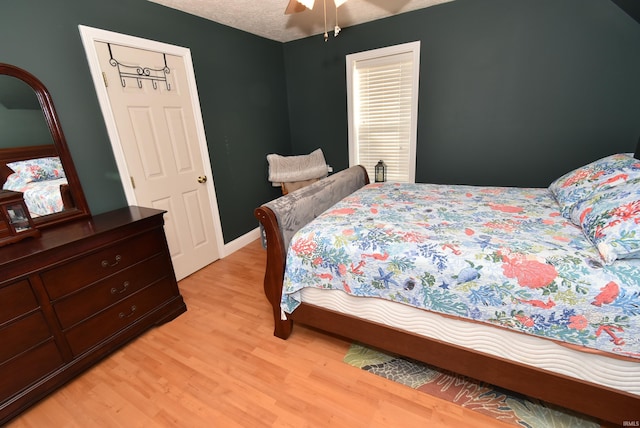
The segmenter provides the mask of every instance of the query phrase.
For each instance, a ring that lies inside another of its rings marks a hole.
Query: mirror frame
[[[76,170],[58,117],[50,93],[41,81],[28,71],[9,64],[0,63],[0,75],[9,75],[23,81],[32,88],[40,104],[45,121],[51,133],[53,144],[60,159],[67,179],[76,209],[66,210],[55,213],[33,218],[34,225],[38,228],[43,228],[78,219],[89,218],[91,214]]]

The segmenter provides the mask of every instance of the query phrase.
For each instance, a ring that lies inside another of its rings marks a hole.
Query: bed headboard
[[[255,209],[254,214],[263,227],[267,244],[267,266],[264,283],[265,293],[273,309],[274,320],[280,319],[280,300],[286,260],[286,253],[291,239],[298,230],[333,205],[370,182],[365,168],[361,166],[353,166],[267,203]],[[287,337],[291,330],[291,320],[275,323],[275,334],[279,337]]]
[[[0,189],[5,182],[8,176],[15,172],[5,164],[22,160],[35,159],[45,157],[59,156],[55,146],[52,144],[50,145],[29,146],[23,147],[0,148]]]
[[[278,198],[263,205],[271,210],[275,215],[284,248],[288,248],[289,243],[294,234],[302,227],[336,203],[356,190],[369,183],[367,172],[362,166],[353,166],[316,182],[310,185]]]
[[[639,139],[636,148],[634,156],[636,159],[640,159],[640,137]]]

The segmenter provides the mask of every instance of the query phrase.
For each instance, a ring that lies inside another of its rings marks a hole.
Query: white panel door
[[[181,279],[219,258],[221,235],[216,204],[211,199],[213,184],[206,146],[198,132],[199,104],[192,99],[192,91],[184,57],[159,50],[144,49],[123,43],[94,40],[93,45],[108,98],[108,105],[117,133],[117,138],[125,165],[118,165],[123,180],[131,180],[124,187],[134,194],[127,197],[134,200],[136,205],[152,207],[165,210],[165,231],[177,278]]]

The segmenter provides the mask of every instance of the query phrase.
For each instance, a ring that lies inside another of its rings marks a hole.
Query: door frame
[[[101,110],[103,116],[128,205],[138,205],[132,182],[126,177],[131,177],[127,165],[106,89],[101,73],[95,42],[113,43],[137,49],[142,49],[161,52],[183,58],[195,119],[195,123],[200,150],[203,161],[204,174],[211,178],[205,183],[209,198],[213,221],[214,234],[219,256],[224,258],[224,243],[220,218],[209,154],[200,106],[190,49],[173,45],[86,26],[80,25],[78,26]]]

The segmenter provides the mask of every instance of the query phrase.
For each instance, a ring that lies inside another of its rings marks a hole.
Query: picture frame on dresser
[[[4,190],[0,190],[0,247],[17,242],[26,238],[40,236],[40,231],[36,228],[27,208],[25,204],[21,193]]]

